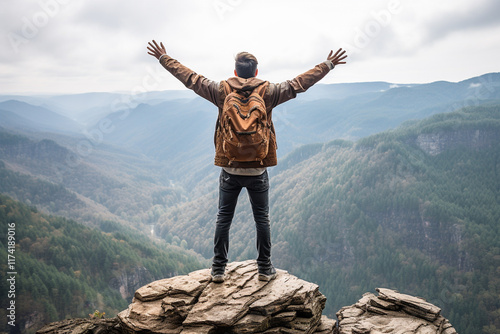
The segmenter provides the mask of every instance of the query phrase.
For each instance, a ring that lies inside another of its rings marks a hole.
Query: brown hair
[[[247,52],[241,52],[236,55],[235,60],[235,69],[238,76],[247,79],[255,76],[256,71],[258,62],[255,56]]]

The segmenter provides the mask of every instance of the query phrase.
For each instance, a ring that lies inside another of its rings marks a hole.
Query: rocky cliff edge
[[[317,285],[300,279],[280,269],[276,278],[268,283],[257,280],[257,266],[255,261],[231,262],[226,269],[226,279],[224,283],[218,284],[210,282],[210,270],[206,269],[193,272],[187,275],[159,280],[146,285],[137,290],[131,304],[115,318],[94,320],[88,319],[73,319],[50,324],[41,329],[36,333],[143,333],[186,334],[261,333],[272,334],[285,333],[290,334],[363,333],[435,333],[452,334],[456,332],[448,321],[440,315],[440,309],[420,298],[402,294],[390,289],[377,289],[379,296],[367,293],[355,304],[342,308],[337,314],[338,322],[321,315],[327,299],[321,293]]]

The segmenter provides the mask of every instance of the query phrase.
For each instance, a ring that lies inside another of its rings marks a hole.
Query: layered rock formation
[[[365,293],[361,299],[356,303],[350,306],[342,308],[337,314],[339,321],[339,334],[346,334],[384,333],[403,334],[412,333],[421,334],[430,333],[455,334],[457,333],[450,323],[440,314],[441,310],[436,306],[427,302],[423,299],[400,293],[396,291],[388,289],[378,288],[379,297],[369,293]]]
[[[257,279],[257,266],[255,261],[231,263],[226,269],[226,280],[223,284],[210,283],[210,269],[197,271],[188,275],[156,281],[137,290],[133,301],[129,308],[118,315],[123,327],[132,332],[144,333],[151,332],[169,334],[242,333],[331,333],[336,322],[321,316],[327,298],[320,293],[317,285],[301,280],[279,269],[276,279],[269,282],[262,282]]]
[[[464,129],[453,131],[440,131],[436,132],[419,134],[415,141],[418,146],[429,155],[435,156],[447,150],[453,149],[461,147],[472,149],[476,149],[490,147],[498,142],[500,138],[500,134],[494,129],[479,129]]]
[[[257,279],[257,266],[255,261],[233,262],[226,268],[226,281],[220,284],[210,282],[210,270],[206,269],[193,272],[187,275],[155,281],[138,289],[128,309],[119,313],[117,318],[109,319],[73,319],[51,324],[39,330],[38,334],[57,333],[61,334],[136,333],[189,334],[220,334],[257,333],[276,334],[280,333],[295,334],[324,334],[413,333],[417,334],[432,333],[452,334],[457,333],[448,321],[440,315],[440,309],[420,298],[402,294],[390,289],[377,289],[379,296],[367,292],[356,304],[341,309],[337,314],[339,321],[332,320],[322,315],[326,300],[315,284],[300,279],[280,269],[276,278],[269,282],[262,282]]]

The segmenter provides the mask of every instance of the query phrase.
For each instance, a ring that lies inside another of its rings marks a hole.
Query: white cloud
[[[483,0],[472,2],[468,1],[445,9],[437,15],[432,16],[427,21],[425,26],[427,29],[425,32],[428,42],[441,40],[451,34],[458,33],[466,31],[482,29],[500,26],[500,2],[495,0]]]
[[[387,81],[400,83],[425,82],[437,80],[459,80],[489,72],[498,71],[496,58],[500,52],[500,43],[497,38],[500,26],[497,13],[500,5],[497,0],[484,0],[474,3],[468,0],[422,0],[418,2],[406,0],[365,0],[346,2],[335,0],[306,1],[302,0],[249,1],[237,0],[153,0],[141,2],[137,0],[118,1],[78,0],[9,1],[0,14],[2,29],[0,33],[0,85],[3,92],[72,92],[129,90],[143,80],[148,68],[159,66],[154,58],[146,54],[146,43],[152,39],[163,41],[169,53],[193,69],[215,80],[222,80],[232,73],[234,54],[243,50],[254,53],[259,60],[260,74],[267,79],[278,81],[292,78],[325,59],[330,49],[351,47],[347,65],[338,68],[322,82]],[[161,90],[182,87],[165,72]],[[18,36],[17,44],[11,41]]]

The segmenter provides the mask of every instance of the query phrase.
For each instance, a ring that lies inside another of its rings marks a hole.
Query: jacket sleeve
[[[217,106],[220,104],[219,91],[219,83],[208,79],[203,76],[198,74],[171,57],[167,55],[163,55],[160,59],[160,64],[187,87],[203,98],[211,102]]]
[[[272,108],[276,107],[278,105],[296,97],[297,93],[302,93],[326,76],[333,67],[325,61],[315,66],[315,67],[291,80],[286,81],[278,84],[270,84],[269,89],[269,100],[265,102]]]

